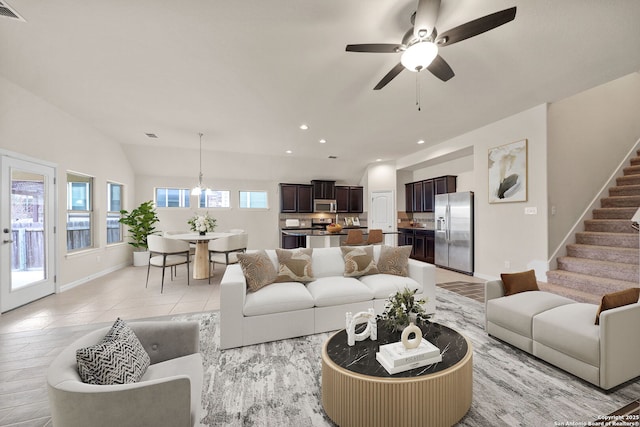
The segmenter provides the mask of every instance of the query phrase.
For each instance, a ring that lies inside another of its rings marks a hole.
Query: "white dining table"
[[[195,254],[193,266],[193,279],[208,279],[210,274],[208,254],[208,243],[209,241],[233,235],[233,233],[219,232],[211,232],[201,235],[195,232],[190,233],[174,234],[165,236],[165,237],[178,240],[186,241],[191,243],[195,243]]]

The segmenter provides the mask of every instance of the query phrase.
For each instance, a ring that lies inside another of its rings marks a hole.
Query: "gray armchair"
[[[82,337],[63,350],[54,360],[48,369],[47,378],[49,401],[54,427],[116,426],[121,427],[165,426],[170,427],[193,427],[199,419],[203,377],[202,359],[199,350],[199,326],[197,322],[163,321],[146,321],[128,323],[149,355],[151,364],[140,381],[132,384],[112,385],[92,385],[81,382],[76,365],[76,349],[85,347],[98,343],[110,329],[109,327],[96,330]]]

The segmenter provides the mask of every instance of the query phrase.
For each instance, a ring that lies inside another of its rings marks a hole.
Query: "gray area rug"
[[[608,393],[523,352],[488,336],[484,330],[484,305],[437,287],[437,311],[433,320],[458,330],[469,338],[474,348],[474,375],[472,408],[458,425],[465,426],[524,426],[585,425],[596,420],[598,416],[610,414],[640,397],[640,380],[629,382]],[[205,426],[334,426],[322,410],[320,390],[322,344],[331,334],[327,333],[228,350],[219,350],[218,312],[174,317],[178,320],[199,319],[201,326],[201,349],[204,358],[205,370],[201,424]]]

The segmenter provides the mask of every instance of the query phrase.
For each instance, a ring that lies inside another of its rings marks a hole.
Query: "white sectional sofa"
[[[408,277],[385,274],[377,274],[353,278],[343,276],[345,265],[340,247],[313,249],[312,267],[315,280],[306,284],[295,282],[273,283],[255,292],[247,292],[247,284],[240,265],[228,265],[221,282],[220,307],[220,346],[224,349],[342,329],[345,327],[345,312],[355,313],[373,308],[378,315],[383,312],[385,302],[389,295],[405,288],[417,289],[416,298],[427,298],[425,309],[427,313],[435,313],[435,269],[433,265],[409,259]],[[275,250],[266,250],[268,255],[277,271],[278,261]],[[374,258],[377,262],[380,255],[380,246],[374,246]]]
[[[486,329],[489,334],[606,390],[610,389],[640,375],[640,335],[636,332],[640,321],[640,302],[610,309],[600,313],[599,325],[594,325],[598,309],[597,305],[578,302],[558,295],[541,291],[528,291],[505,296],[503,282],[498,280],[485,283],[485,296]]]

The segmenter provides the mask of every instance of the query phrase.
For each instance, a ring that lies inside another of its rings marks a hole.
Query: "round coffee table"
[[[470,409],[472,398],[472,347],[468,339],[456,331],[441,324],[431,323],[421,326],[424,338],[440,348],[442,355],[442,362],[391,375],[377,362],[375,355],[381,345],[401,340],[399,332],[390,333],[378,322],[378,341],[366,339],[349,348],[345,330],[338,331],[324,343],[322,354],[322,402],[324,410],[334,422],[342,427],[357,426],[450,426],[458,422]]]

